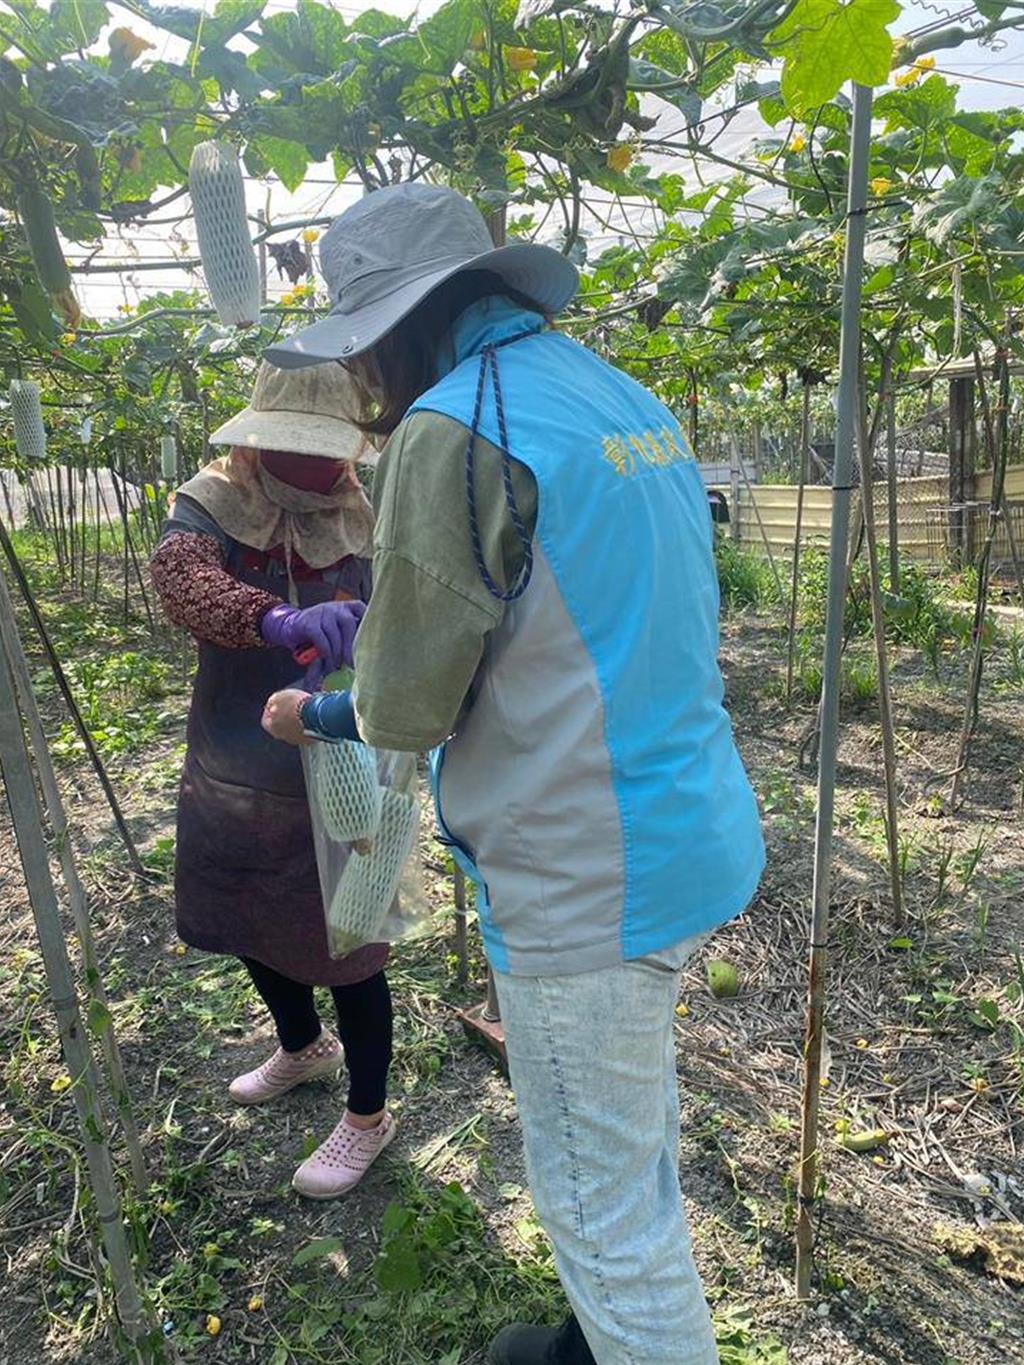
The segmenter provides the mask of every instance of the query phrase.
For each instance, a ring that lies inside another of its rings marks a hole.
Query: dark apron
[[[228,649],[200,640],[178,808],[176,864],[177,930],[184,942],[207,951],[255,959],[297,982],[323,986],[351,984],[372,976],[386,963],[388,945],[369,945],[338,961],[329,956],[307,798],[299,750],[269,737],[259,724],[267,698],[275,691],[300,684],[303,671],[283,648]],[[297,577],[299,605],[308,606],[340,596],[357,596],[365,568],[351,559],[338,567]],[[233,542],[225,568],[234,578],[286,598],[288,593],[282,565]]]

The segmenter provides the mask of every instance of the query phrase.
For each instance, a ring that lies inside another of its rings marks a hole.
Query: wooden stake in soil
[[[64,1057],[73,1083],[72,1090],[103,1249],[110,1270],[119,1324],[126,1339],[124,1357],[135,1363],[164,1361],[164,1341],[158,1329],[149,1320],[137,1288],[99,1096],[96,1074],[84,1024],[80,1014],[48,860],[31,768],[15,701],[14,684],[5,653],[0,650],[0,766],[34,918]]]
[[[734,436],[732,442],[734,459],[744,483],[758,526],[776,586],[780,602],[784,601],[785,597],[781,579],[770,542],[759,509],[751,482],[748,475]]]
[[[868,431],[866,393],[862,381],[859,394],[858,437],[862,501],[869,570],[869,586],[878,679],[879,716],[882,738],[886,801],[885,825],[890,869],[890,882],[894,926],[901,927],[904,921],[903,891],[898,828],[898,801],[896,787],[896,761],[891,694],[877,543],[873,489],[871,444]]]
[[[73,920],[81,949],[90,1013],[96,1024],[105,1065],[107,1084],[121,1123],[137,1192],[141,1197],[148,1188],[149,1178],[102,978],[90,921],[86,894],[77,869],[64,807],[31,683],[29,671],[14,617],[12,604],[4,573],[0,569],[0,642],[14,680],[18,702],[28,730],[30,744],[61,867]]]
[[[986,433],[992,445],[992,486],[987,533],[978,558],[976,596],[973,621],[973,646],[959,747],[948,798],[948,807],[954,811],[960,803],[971,747],[978,721],[980,689],[985,655],[984,637],[988,619],[988,596],[992,547],[1002,512],[1009,447],[1009,427],[1010,377],[1007,351],[1004,347],[998,354],[999,397],[995,425],[989,418],[986,399]],[[985,388],[979,353],[974,356],[977,377],[983,392]]]
[[[873,90],[855,83],[847,205],[848,214],[842,303],[838,401],[824,660],[810,952],[810,968],[796,1238],[796,1286],[799,1299],[809,1297],[815,1240],[814,1211],[818,1197],[818,1132],[825,1003],[840,678],[844,605],[846,589],[852,460],[857,418],[860,341],[860,314],[866,218],[868,160]]]

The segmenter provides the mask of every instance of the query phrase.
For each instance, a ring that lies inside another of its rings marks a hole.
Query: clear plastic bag
[[[428,911],[418,850],[421,798],[416,756],[340,740],[318,742],[301,750],[309,802],[330,956],[340,959],[365,944],[403,938],[421,925]]]

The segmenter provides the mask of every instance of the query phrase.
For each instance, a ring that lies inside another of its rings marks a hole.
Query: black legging
[[[362,982],[331,988],[349,1076],[348,1109],[355,1115],[372,1116],[385,1108],[388,1071],[392,1056],[393,1017],[391,996],[385,973],[381,971]],[[261,963],[242,958],[255,986],[273,1017],[282,1049],[291,1052],[301,1051],[318,1037],[322,1025],[315,1006],[313,987],[293,981]]]

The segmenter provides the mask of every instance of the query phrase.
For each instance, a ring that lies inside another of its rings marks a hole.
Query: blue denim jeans
[[[714,1365],[718,1358],[708,1310],[694,1261],[678,1177],[679,1108],[673,1025],[681,964],[702,940],[698,938],[654,958],[572,976],[526,977],[495,973],[507,1043],[510,1072],[522,1127],[529,1183],[538,1217],[552,1242],[559,1275],[598,1365]]]

